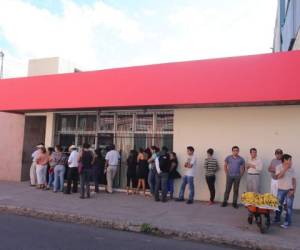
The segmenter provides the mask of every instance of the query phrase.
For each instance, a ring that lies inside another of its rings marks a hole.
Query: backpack
[[[159,165],[162,172],[169,172],[170,168],[170,158],[168,154],[163,155],[159,156]]]

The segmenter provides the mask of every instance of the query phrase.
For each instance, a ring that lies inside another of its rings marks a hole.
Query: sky
[[[83,71],[119,67],[201,59],[267,53],[271,53],[277,5],[277,0],[160,0],[0,0],[0,49],[5,53],[4,64],[4,77],[13,77],[26,76],[28,60],[34,58],[53,57],[58,56],[74,64],[78,68]]]

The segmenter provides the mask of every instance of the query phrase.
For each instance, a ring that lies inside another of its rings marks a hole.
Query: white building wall
[[[241,151],[240,154],[246,159],[249,155],[249,149],[255,146],[258,150],[258,154],[262,159],[264,163],[264,167],[261,178],[262,192],[269,192],[270,181],[270,177],[267,169],[271,160],[274,156],[274,152],[276,148],[281,148],[287,153],[293,155],[293,165],[297,173],[297,179],[299,183],[297,189],[294,207],[300,210],[300,109],[300,105],[296,106],[278,106],[214,108],[176,109],[174,115],[174,150],[178,155],[180,163],[180,171],[183,172],[183,166],[186,156],[186,147],[190,145],[194,146],[196,155],[198,159],[197,174],[195,180],[195,198],[199,200],[209,200],[209,194],[204,175],[203,162],[206,155],[206,150],[211,147],[215,149],[215,156],[219,161],[221,168],[217,175],[216,188],[216,200],[222,201],[225,187],[225,176],[223,168],[225,157],[231,153],[231,146],[238,145]],[[240,187],[240,193],[245,192],[246,182],[246,174],[242,179]],[[178,193],[180,181],[176,181],[176,189]]]
[[[33,76],[48,75],[62,73],[73,73],[75,70],[75,66],[71,63],[66,60],[63,59],[58,57],[55,57],[51,58],[45,58],[35,59],[29,60],[28,69],[28,76]],[[54,137],[53,133],[55,124],[54,123],[54,113],[52,112],[47,112],[43,113],[28,113],[25,115],[39,115],[46,116],[46,125],[45,146],[48,147],[53,146],[54,141]]]

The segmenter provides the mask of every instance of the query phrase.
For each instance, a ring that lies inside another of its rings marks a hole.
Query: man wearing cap
[[[30,182],[31,186],[35,186],[37,183],[36,164],[37,166],[36,160],[38,155],[39,155],[41,148],[45,147],[43,143],[38,143],[40,144],[36,145],[36,150],[32,153],[31,158],[32,156],[32,163],[30,169]]]
[[[272,160],[268,169],[271,175],[271,193],[275,196],[277,197],[278,189],[278,181],[275,174],[276,174],[276,167],[281,164],[282,164],[282,157],[283,153],[282,149],[276,149],[275,152],[275,158],[273,159]]]
[[[78,162],[79,154],[75,145],[73,145],[69,147],[69,149],[70,155],[68,159],[68,163],[67,182],[67,188],[65,194],[69,194],[71,193],[71,189],[72,183],[73,181],[72,193],[77,193],[78,183]]]

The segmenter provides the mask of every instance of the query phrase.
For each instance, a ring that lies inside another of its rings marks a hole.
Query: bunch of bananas
[[[279,205],[278,200],[275,196],[269,193],[261,194],[256,193],[252,192],[247,192],[242,195],[241,199],[244,204],[249,204],[257,206],[267,206],[276,208]]]

